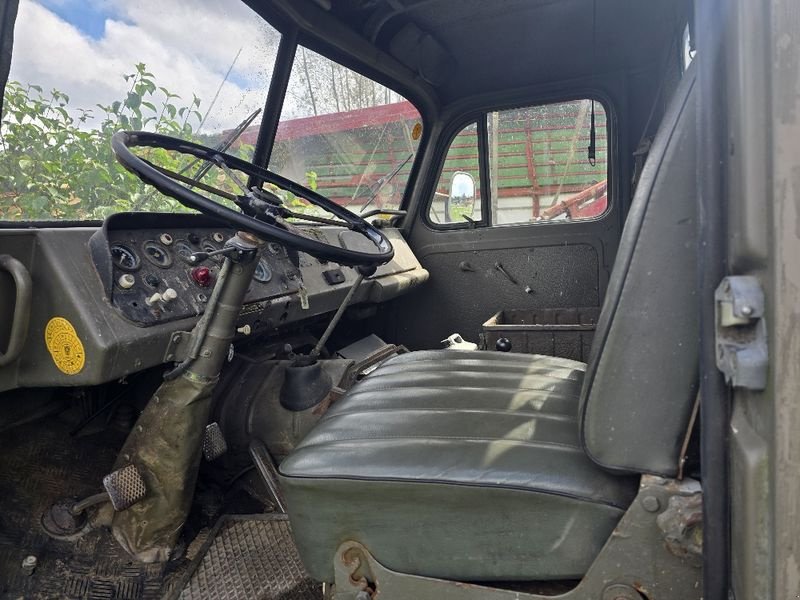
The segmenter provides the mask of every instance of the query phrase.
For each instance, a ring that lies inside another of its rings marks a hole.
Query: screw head
[[[752,307],[748,305],[745,305],[741,307],[741,313],[746,316],[748,316],[752,315],[754,311],[753,307]]]
[[[29,555],[24,558],[22,562],[21,567],[24,573],[29,576],[33,573],[37,566],[38,560],[36,556],[32,555]]]
[[[654,496],[646,496],[640,501],[644,509],[649,512],[657,512],[660,508],[660,503],[658,499]]]

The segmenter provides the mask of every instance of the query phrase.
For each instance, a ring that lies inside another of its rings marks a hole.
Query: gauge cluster
[[[89,249],[104,290],[104,297],[114,310],[129,322],[139,327],[150,327],[202,315],[207,305],[225,259],[221,251],[236,231],[202,215],[141,213],[119,213],[108,218],[89,240]],[[335,310],[356,278],[355,271],[285,247],[271,240],[264,246],[245,300],[238,326],[254,331],[260,328],[273,329]],[[380,267],[362,288],[359,295],[371,302],[383,302],[426,280],[427,275],[397,230],[388,229],[384,231],[395,246],[395,259]],[[325,242],[355,249],[362,236],[338,227],[314,227],[305,230],[305,234]],[[197,262],[191,258],[197,253],[204,253]]]
[[[108,248],[112,269],[110,303],[127,318],[140,325],[149,325],[198,315],[203,312],[224,261],[224,256],[220,253],[226,241],[234,235],[233,229],[214,228],[170,229],[136,229],[108,231]],[[302,275],[299,269],[299,256],[293,262],[288,251],[279,244],[269,243],[265,248],[246,298],[247,304],[298,292],[302,283]],[[209,255],[206,259],[196,263],[191,259],[198,251]]]

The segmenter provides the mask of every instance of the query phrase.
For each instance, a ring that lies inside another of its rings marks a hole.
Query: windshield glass
[[[120,129],[156,131],[214,147],[231,146],[230,152],[250,160],[253,146],[233,139],[260,117],[274,65],[280,34],[239,0],[139,0],[131,3],[124,0],[21,0],[16,25],[11,71],[5,94],[0,137],[0,220],[100,219],[119,211],[170,211],[187,209],[145,185],[118,165],[109,146],[112,133]],[[167,155],[154,157],[162,164],[194,177],[200,167]],[[211,182],[220,175],[213,168],[205,177]]]
[[[282,112],[275,145],[269,163],[270,169],[325,196],[357,213],[375,209],[396,209],[400,206],[422,129],[419,112],[404,97],[374,81],[305,48],[298,47]],[[290,203],[300,212],[315,213],[319,210],[298,198],[289,198]],[[253,137],[243,137],[252,143]]]

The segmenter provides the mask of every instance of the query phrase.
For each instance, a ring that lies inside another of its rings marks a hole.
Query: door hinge
[[[715,292],[716,348],[716,363],[729,385],[754,390],[763,390],[766,386],[768,367],[768,357],[767,334],[764,313],[765,300],[763,291],[757,278],[752,276],[731,276],[723,279]]]

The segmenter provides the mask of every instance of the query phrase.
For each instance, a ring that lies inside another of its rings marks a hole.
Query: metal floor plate
[[[52,502],[65,496],[84,497],[102,490],[102,476],[110,470],[125,434],[110,430],[72,439],[69,434],[72,424],[55,418],[16,427],[0,434],[0,598],[95,600],[143,600],[160,598],[173,566],[141,564],[131,560],[117,544],[106,529],[93,530],[74,542],[51,539],[44,533],[40,522],[41,515]],[[29,555],[37,556],[37,567],[31,575],[26,575],[21,568],[22,560]]]
[[[184,586],[175,586],[182,590],[177,597],[181,600],[217,599],[224,600],[322,600],[321,585],[311,580],[305,572],[292,538],[288,518],[284,515],[226,516],[216,525],[199,556],[194,571],[188,574]]]

